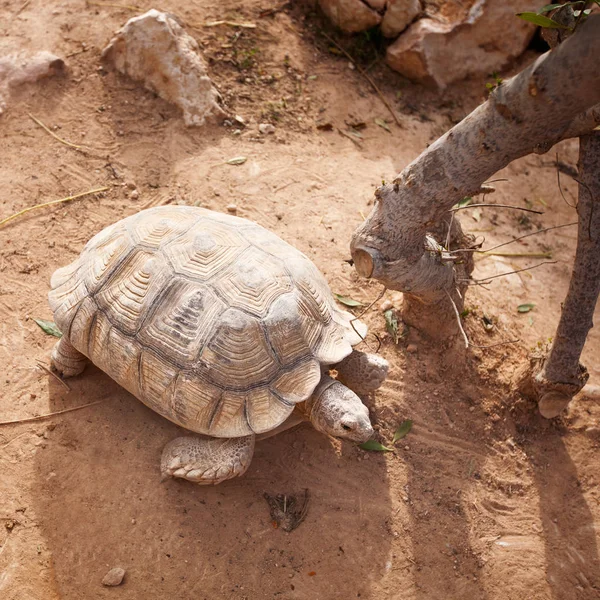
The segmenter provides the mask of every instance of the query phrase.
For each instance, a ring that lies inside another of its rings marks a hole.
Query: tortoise
[[[304,254],[258,224],[239,217],[191,206],[162,206],[144,210],[107,227],[87,243],[77,260],[53,273],[49,301],[56,323],[63,335],[52,352],[52,367],[65,378],[81,374],[88,359],[151,409],[194,434],[180,437],[167,444],[160,459],[163,478],[178,477],[202,484],[216,484],[244,473],[251,462],[256,436],[266,437],[307,418],[321,432],[359,443],[371,438],[372,431],[368,410],[358,395],[375,391],[387,377],[388,365],[384,358],[352,349],[365,336],[367,327],[337,305],[322,274]]]

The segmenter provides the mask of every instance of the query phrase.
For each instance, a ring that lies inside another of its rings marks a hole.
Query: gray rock
[[[222,120],[225,114],[219,104],[220,96],[208,76],[206,66],[197,43],[179,24],[171,15],[153,9],[142,15],[131,19],[116,34],[102,53],[103,58],[113,64],[117,70],[140,82],[148,89],[182,109],[185,124],[189,126],[203,126],[207,119]]]
[[[432,82],[441,88],[469,76],[487,76],[493,71],[501,68],[524,51],[535,31],[535,26],[515,17],[515,13],[539,8],[537,0],[477,0],[471,7],[466,17],[460,20],[443,22],[430,19],[421,19],[409,27],[387,50],[387,62],[395,70],[410,79],[423,82]]]
[[[319,0],[320,7],[330,20],[338,27],[344,31],[350,33],[359,32],[368,29],[377,25],[381,22],[381,16],[361,0]]]
[[[381,31],[385,37],[395,37],[409,26],[422,11],[421,0],[387,0],[387,7],[381,25]]]
[[[0,116],[7,107],[12,89],[27,83],[33,83],[43,78],[50,77],[63,72],[65,64],[61,58],[49,52],[43,51],[32,55],[28,55],[21,53],[16,53],[7,55],[0,58]]]
[[[123,581],[126,571],[122,568],[118,567],[114,567],[106,574],[102,580],[102,584],[105,586],[116,586],[120,585]]]

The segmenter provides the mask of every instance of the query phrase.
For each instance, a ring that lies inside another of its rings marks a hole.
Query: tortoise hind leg
[[[201,485],[214,485],[243,474],[247,469],[253,456],[255,441],[255,435],[234,438],[210,438],[198,436],[186,436],[177,438],[168,443],[164,448],[161,459],[161,472],[163,481],[169,477],[183,478]]]
[[[376,354],[362,352],[354,350],[349,356],[339,363],[332,367],[338,372],[338,380],[358,394],[367,394],[375,391],[382,385],[386,378],[389,370],[389,362],[381,356]]]
[[[56,344],[51,355],[51,367],[63,377],[72,377],[81,373],[84,369],[88,360],[87,357],[74,348],[68,340],[63,336]]]

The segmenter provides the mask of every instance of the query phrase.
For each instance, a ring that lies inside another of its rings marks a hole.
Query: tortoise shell
[[[361,339],[349,322],[353,316],[337,307],[324,277],[306,256],[264,228],[248,220],[195,207],[166,206],[147,209],[104,229],[87,243],[77,260],[52,275],[49,301],[56,323],[70,344],[151,409],[187,429],[217,437],[235,437],[269,431],[285,421],[296,405],[309,397],[321,378],[321,365],[333,365],[347,356]]]

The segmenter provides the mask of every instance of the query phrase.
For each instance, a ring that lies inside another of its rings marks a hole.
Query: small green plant
[[[489,94],[490,93],[491,93],[496,89],[503,83],[503,79],[499,76],[497,72],[493,72],[490,76],[494,79],[494,83],[490,82],[486,83],[486,88]]]

